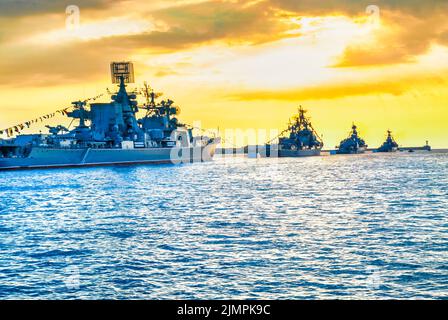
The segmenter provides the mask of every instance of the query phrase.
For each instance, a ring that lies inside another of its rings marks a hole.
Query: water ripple
[[[448,153],[337,156],[300,159],[217,159],[210,163],[175,166],[145,166],[14,172],[0,173],[0,298],[114,299],[129,298],[162,299],[168,298],[201,299],[239,298],[243,299],[358,298],[448,298],[448,293]]]

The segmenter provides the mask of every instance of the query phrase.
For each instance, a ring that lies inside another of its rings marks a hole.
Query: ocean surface
[[[345,156],[328,156],[300,159],[277,159],[217,158],[213,162],[182,165],[137,166],[10,172],[0,172],[0,299],[308,299],[395,299],[448,298],[448,153],[398,153]]]

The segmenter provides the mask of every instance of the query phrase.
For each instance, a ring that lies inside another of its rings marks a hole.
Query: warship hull
[[[375,153],[393,153],[398,151],[398,148],[379,148],[379,149],[372,151]]]
[[[309,149],[305,150],[279,150],[278,152],[278,156],[281,157],[303,157],[320,156],[321,154],[321,150],[319,149]]]
[[[367,148],[363,148],[365,147],[356,149],[342,150],[336,150],[336,154],[364,154],[367,150]]]
[[[33,148],[29,156],[25,158],[0,158],[0,171],[11,170],[75,167],[103,166],[120,165],[145,164],[182,163],[212,161],[215,152],[217,142],[201,147],[175,148],[150,148],[128,149],[95,149],[89,148],[71,149]]]

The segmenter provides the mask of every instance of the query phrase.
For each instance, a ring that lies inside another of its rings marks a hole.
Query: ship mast
[[[299,108],[299,118],[304,127],[304,129],[306,129],[310,128],[313,133],[316,137],[319,142],[323,144],[323,142],[320,136],[314,128],[309,120],[305,115],[307,111],[300,105]]]
[[[141,90],[146,100],[146,101],[145,105],[141,108],[146,109],[146,117],[147,117],[152,113],[156,111],[157,111],[157,106],[155,100],[155,99],[160,97],[164,94],[160,92],[156,93],[152,87],[145,81],[142,90]]]

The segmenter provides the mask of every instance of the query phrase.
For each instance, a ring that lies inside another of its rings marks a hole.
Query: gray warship
[[[47,126],[50,134],[35,134],[21,135],[8,139],[0,140],[0,170],[66,167],[77,167],[132,164],[179,163],[211,161],[221,138],[201,136],[193,136],[193,128],[180,123],[176,117],[179,111],[172,100],[166,100],[156,103],[157,94],[146,85],[144,92],[127,92],[126,83],[133,83],[133,65],[129,62],[111,62],[112,82],[118,85],[118,92],[111,95],[111,103],[94,103],[88,104],[88,100],[72,102],[72,106],[61,112],[69,118],[76,119],[78,125],[70,130],[61,125],[55,126]],[[144,94],[147,102],[140,107],[136,99],[138,94]],[[145,117],[137,119],[137,112],[142,109],[146,111]],[[8,136],[15,134],[8,131]]]
[[[359,154],[364,153],[367,149],[367,145],[363,139],[359,137],[357,129],[357,126],[353,123],[352,128],[348,138],[345,139],[340,142],[339,146],[336,147],[337,149],[335,153],[338,154]]]
[[[392,133],[389,129],[387,132],[387,136],[386,141],[374,152],[383,153],[387,153],[394,152],[398,151],[398,144],[395,140],[392,135]]]
[[[305,116],[307,111],[300,106],[298,114],[293,119],[286,130],[282,134],[287,134],[287,137],[283,137],[279,138],[278,153],[278,157],[296,157],[319,156],[324,145],[321,139],[312,125],[309,118]]]

